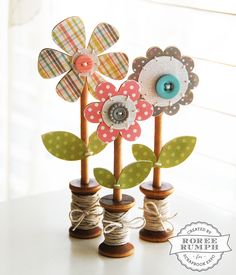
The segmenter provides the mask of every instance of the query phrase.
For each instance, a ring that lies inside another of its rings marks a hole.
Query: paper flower
[[[192,71],[194,67],[194,62],[190,57],[182,56],[179,50],[174,47],[168,47],[163,51],[157,47],[153,47],[147,50],[146,57],[140,57],[135,59],[132,66],[134,73],[128,77],[140,83],[142,97],[154,106],[154,110],[153,115],[156,116],[164,112],[169,115],[173,115],[177,113],[181,105],[187,105],[191,103],[193,99],[192,89],[198,85],[198,76],[194,73]]]
[[[54,27],[52,31],[52,38],[57,45],[68,54],[49,48],[44,49],[40,52],[38,60],[38,68],[40,75],[44,78],[52,78],[68,72],[60,81],[56,87],[57,94],[65,100],[72,102],[76,101],[80,96],[87,80],[89,91],[95,96],[94,92],[97,85],[102,82],[105,81],[99,73],[100,73],[113,79],[121,79],[126,76],[128,68],[128,58],[125,53],[116,52],[99,55],[116,43],[119,38],[118,31],[112,26],[106,23],[101,23],[97,25],[92,34],[86,49],[85,46],[85,29],[82,20],[78,17],[71,17],[66,19]]]
[[[85,118],[92,123],[99,123],[97,131],[99,140],[100,139],[104,142],[113,142],[120,133],[127,141],[135,141],[141,134],[141,129],[139,124],[137,121],[145,120],[152,116],[153,108],[151,104],[144,100],[140,99],[140,86],[136,81],[128,80],[122,84],[117,93],[115,86],[108,82],[104,82],[98,85],[96,89],[97,97],[101,102],[89,103],[85,109]]]

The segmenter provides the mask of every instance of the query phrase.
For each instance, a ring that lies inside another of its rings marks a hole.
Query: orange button
[[[92,71],[94,64],[94,62],[92,58],[90,57],[92,56],[86,55],[81,55],[77,57],[74,63],[74,66],[77,71],[81,73],[87,73]]]

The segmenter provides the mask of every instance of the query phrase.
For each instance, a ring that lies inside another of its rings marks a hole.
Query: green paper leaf
[[[149,175],[151,168],[152,170],[153,165],[151,161],[145,161],[140,161],[132,163],[128,165],[124,168],[122,169],[117,185],[119,185],[121,189],[124,189],[131,188],[139,184],[144,181],[144,179]]]
[[[161,165],[161,168],[168,168],[176,166],[180,164],[188,158],[192,152],[195,146],[196,142],[196,137],[190,136],[182,136],[174,139],[165,144],[162,149],[159,156],[158,163],[162,164]]]
[[[94,133],[90,135],[89,139],[88,148],[89,153],[92,155],[99,154],[97,153],[101,152],[107,145],[108,144],[103,142],[98,138],[96,130]]]
[[[136,160],[147,160],[153,162],[153,167],[157,160],[154,152],[148,147],[144,145],[140,144],[134,144],[132,147],[133,156],[134,156]]]
[[[108,188],[113,188],[116,183],[116,180],[114,176],[109,170],[102,168],[94,168],[94,176],[97,182],[101,185]]]
[[[80,160],[86,157],[87,148],[86,147],[84,143],[80,138],[73,134],[68,132],[60,131],[56,131],[54,132],[50,132],[43,135],[42,136],[42,140],[47,150],[53,155],[58,158],[69,161]]]

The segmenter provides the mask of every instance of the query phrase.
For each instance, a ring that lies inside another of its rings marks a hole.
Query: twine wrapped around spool
[[[173,214],[175,215],[170,215],[169,206],[169,199],[167,198],[161,200],[153,199],[152,199],[145,197],[144,200],[144,206],[145,207],[141,208],[144,212],[144,217],[146,221],[144,228],[151,231],[167,231],[171,232],[175,229],[174,228],[173,224],[169,221],[177,215],[177,213]]]
[[[129,229],[139,229],[145,226],[145,219],[142,217],[137,217],[130,220],[128,220],[128,216],[129,212],[113,213],[106,210],[105,209],[103,221],[104,235],[105,238],[104,243],[111,246],[117,246],[122,245],[128,243],[129,239]]]
[[[76,195],[72,193],[71,212],[70,210],[69,217],[70,218],[72,225],[72,230],[75,231],[78,227],[78,229],[89,230],[94,228],[98,226],[101,220],[101,218],[103,214],[103,210],[100,205],[99,202],[99,198],[100,200],[99,194],[97,193],[90,195],[80,195],[76,194]]]

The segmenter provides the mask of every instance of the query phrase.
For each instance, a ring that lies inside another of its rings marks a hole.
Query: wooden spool
[[[122,196],[122,200],[118,202],[113,199],[113,195],[107,195],[101,198],[100,201],[101,206],[106,210],[110,212],[117,213],[127,212],[127,211],[133,207],[135,203],[135,199],[132,197],[128,195],[123,194]],[[129,256],[133,254],[134,252],[134,246],[130,243],[129,242],[123,245],[113,246],[108,245],[104,242],[102,242],[99,246],[98,250],[100,254],[107,257],[116,258],[121,258]]]
[[[140,187],[141,192],[148,198],[151,199],[161,200],[164,199],[173,193],[174,189],[172,185],[168,183],[162,182],[161,186],[158,188],[153,187],[153,183],[151,182],[144,182]],[[141,239],[146,241],[153,242],[164,242],[168,240],[173,234],[173,230],[171,231],[154,231],[148,230],[144,228],[139,231],[139,235]]]
[[[86,196],[88,195],[92,195],[99,191],[101,187],[95,180],[91,179],[90,178],[89,184],[85,185],[81,183],[81,180],[77,179],[75,180],[74,180],[69,183],[69,187],[70,189],[74,195],[82,195]],[[72,225],[69,229],[69,235],[72,237],[80,239],[89,239],[97,237],[101,235],[102,231],[102,229],[98,226],[94,228],[87,230],[76,228],[73,232],[72,227],[73,229]]]

